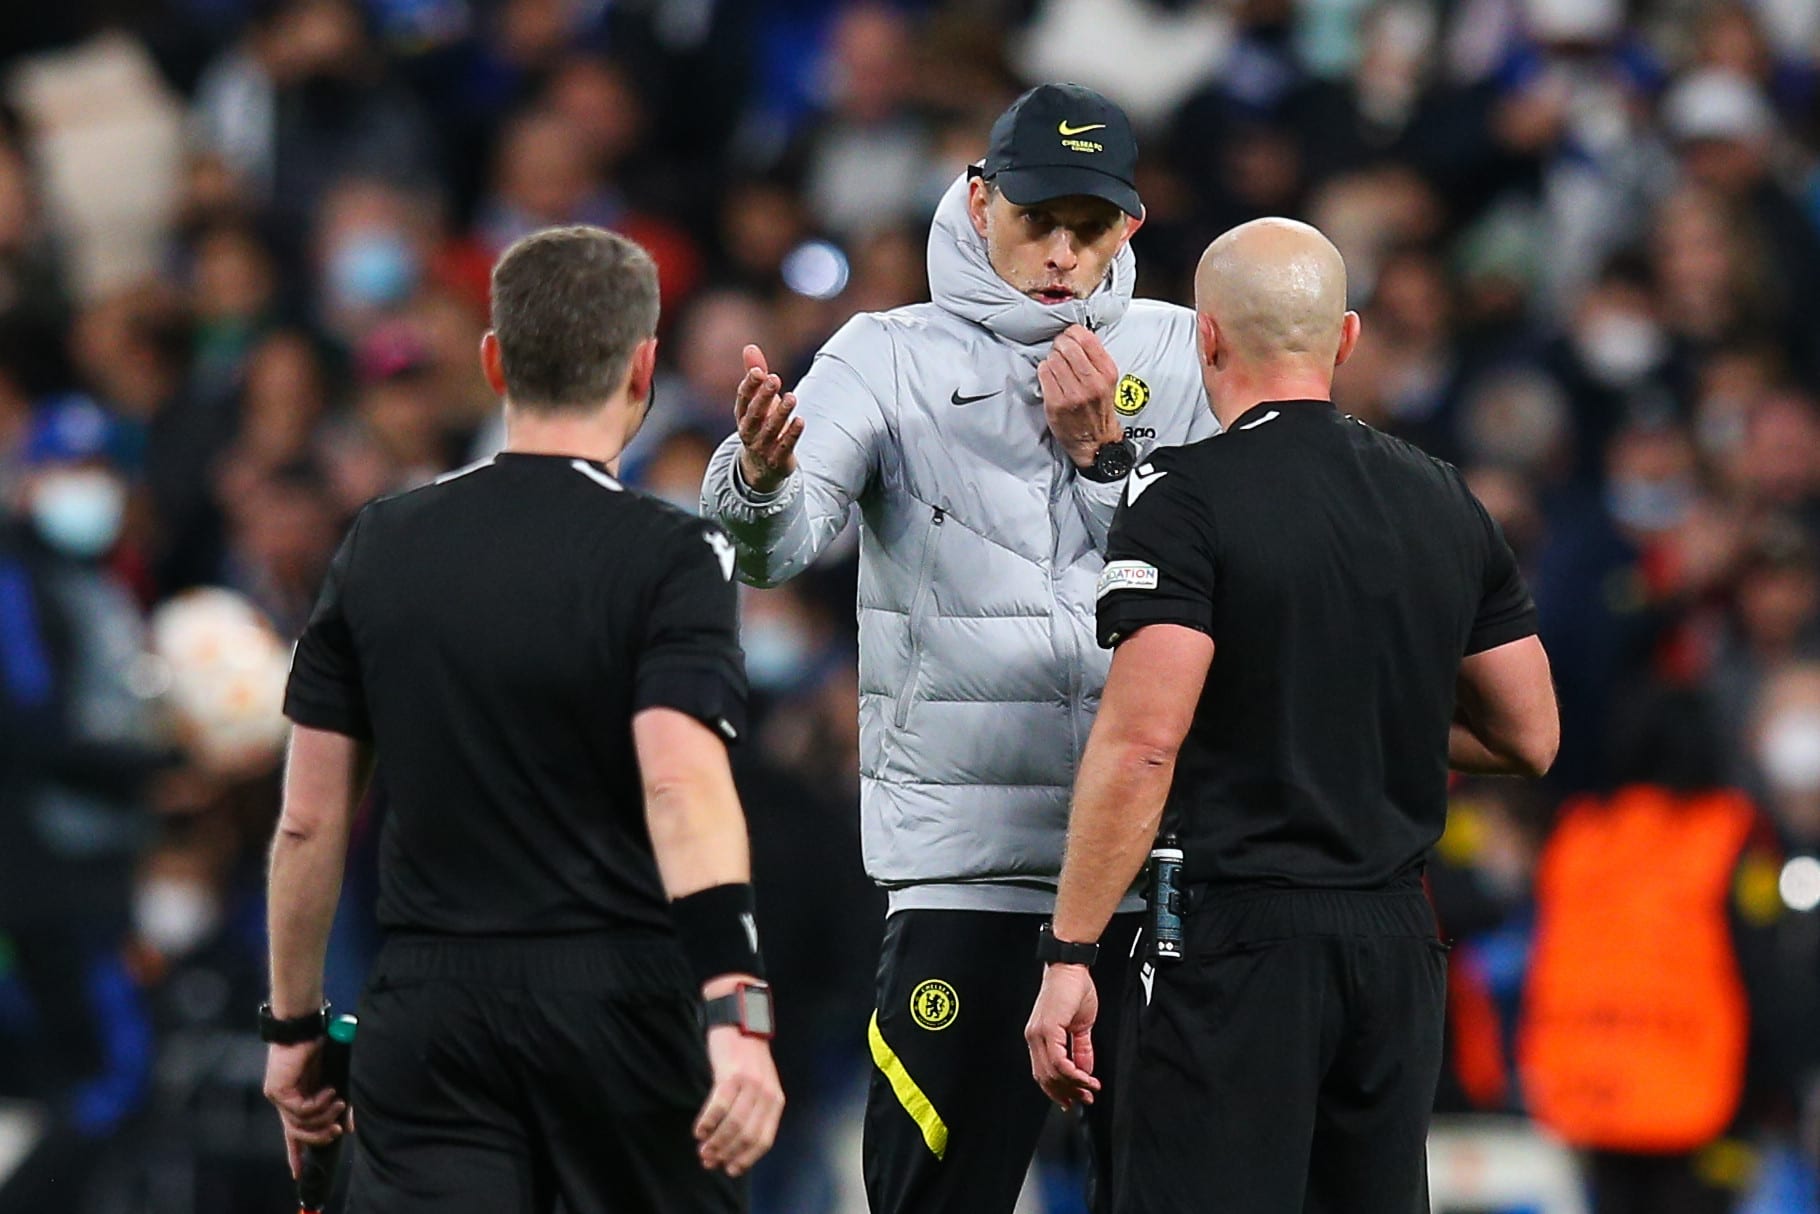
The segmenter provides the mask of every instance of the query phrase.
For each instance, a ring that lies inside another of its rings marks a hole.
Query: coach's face
[[[969,208],[974,228],[985,239],[990,263],[999,276],[1023,294],[1049,306],[1090,295],[1106,278],[1114,258],[1143,221],[1127,216],[1116,204],[1087,195],[1068,196],[1028,205],[1018,205],[977,177],[970,183]]]

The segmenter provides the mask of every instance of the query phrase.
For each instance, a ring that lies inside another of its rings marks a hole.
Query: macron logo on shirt
[[[724,580],[731,582],[733,576],[736,554],[732,543],[727,537],[718,531],[706,531],[703,538],[709,545],[718,559],[722,570]]]
[[[1166,470],[1155,470],[1151,464],[1145,464],[1133,469],[1128,478],[1127,487],[1127,505],[1134,505],[1141,495],[1153,484],[1168,474]]]

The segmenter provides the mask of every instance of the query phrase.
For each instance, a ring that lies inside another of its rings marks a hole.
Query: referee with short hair
[[[318,1084],[323,958],[369,747],[386,795],[378,916],[387,937],[362,1001],[350,1089],[359,1119],[349,1209],[362,1214],[493,1214],[735,1211],[744,1207],[740,1177],[769,1147],[783,1103],[770,1053],[771,1009],[758,947],[745,828],[725,749],[742,731],[745,692],[730,544],[717,526],[621,486],[612,469],[650,407],[658,302],[655,266],[639,246],[600,229],[572,226],[531,235],[508,249],[492,273],[492,326],[480,350],[486,377],[505,400],[508,443],[497,458],[364,508],[341,546],[295,656],[285,707],[294,728],[269,884],[272,996],[260,1019],[271,1048],[265,1091],[280,1109],[294,1173],[303,1148],[342,1133],[344,1105]]]
[[[1095,988],[1084,964],[1163,824],[1182,851],[1179,950],[1161,932],[1178,926],[1154,909],[1124,1013],[1114,1148],[1117,1209],[1125,1214],[1426,1211],[1425,1136],[1441,1059],[1445,952],[1421,884],[1425,857],[1443,829],[1447,770],[1541,775],[1556,754],[1559,718],[1533,606],[1504,538],[1453,468],[1332,408],[1331,376],[1359,339],[1339,254],[1317,230],[1282,219],[1239,226],[1210,245],[1197,274],[1198,340],[1207,392],[1225,434],[1156,456],[1132,470],[1097,599],[1100,642],[1117,650],[1077,783],[1043,987],[1025,1034],[1037,1080],[1059,1104],[1093,1100]]]

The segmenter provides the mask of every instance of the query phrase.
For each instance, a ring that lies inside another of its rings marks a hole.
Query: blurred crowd
[[[1124,104],[1141,132],[1140,294],[1184,302],[1199,249],[1230,224],[1269,213],[1318,223],[1345,253],[1365,338],[1335,387],[1341,408],[1461,465],[1517,550],[1538,601],[1565,714],[1562,759],[1544,786],[1463,783],[1430,882],[1454,955],[1454,1046],[1443,1109],[1535,1114],[1587,1158],[1598,1210],[1814,1212],[1820,1105],[1820,358],[1807,307],[1820,292],[1820,2],[1790,0],[62,0],[0,6],[0,1107],[32,1110],[35,1151],[0,1187],[0,1210],[193,1214],[280,1207],[287,1184],[248,1026],[263,991],[261,868],[277,805],[277,752],[265,728],[270,679],[173,668],[212,636],[296,636],[342,529],[361,503],[491,455],[503,436],[477,360],[491,259],[516,237],[551,223],[600,223],[644,242],[661,267],[663,370],[651,419],[621,468],[631,483],[692,510],[750,341],[793,378],[848,315],[923,300],[926,223],[944,187],[982,152],[990,120],[1031,81],[1079,80]],[[858,869],[852,545],[789,586],[745,598],[744,641],[760,726],[737,756],[783,1023],[779,1049],[793,1111],[757,1189],[761,1211],[847,1209],[831,1146],[866,1066],[863,1039],[882,902]],[[370,953],[374,797],[364,808],[331,961],[331,995],[351,1004]],[[1589,1097],[1585,1055],[1669,1073],[1687,1124]],[[1052,1211],[1079,1208],[1061,1134],[1041,1170]],[[257,666],[258,644],[221,640],[213,669]],[[170,711],[187,676],[206,709]]]

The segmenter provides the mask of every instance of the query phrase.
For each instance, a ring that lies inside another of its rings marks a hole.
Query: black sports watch
[[[1136,464],[1138,456],[1135,444],[1129,437],[1112,442],[1104,443],[1097,449],[1092,464],[1079,470],[1081,475],[1096,482],[1107,483],[1123,480]]]
[[[1099,947],[1098,943],[1079,943],[1060,940],[1054,935],[1051,923],[1046,922],[1040,927],[1036,958],[1043,963],[1078,964],[1091,966],[1097,962]]]
[[[771,988],[767,982],[741,982],[733,991],[705,1002],[705,1027],[735,1026],[745,1035],[770,1041],[776,1034]]]
[[[267,1001],[260,1006],[258,1013],[258,1030],[261,1041],[269,1044],[288,1045],[300,1044],[318,1039],[326,1035],[331,1007],[326,1002],[316,1011],[292,1018],[279,1018],[274,1015],[271,1002]]]

